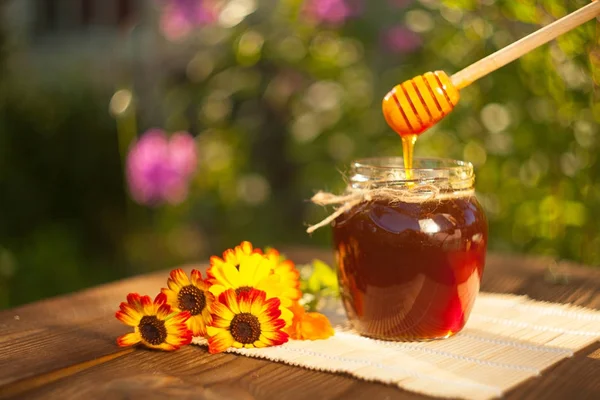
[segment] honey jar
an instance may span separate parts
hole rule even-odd
[[[402,158],[370,158],[352,163],[348,192],[358,194],[359,201],[355,202],[332,222],[333,238],[342,300],[353,329],[366,336],[386,340],[415,341],[447,338],[459,332],[465,325],[479,290],[485,262],[488,233],[486,216],[474,193],[474,173],[471,163],[442,159],[415,159],[411,171],[405,170]]]

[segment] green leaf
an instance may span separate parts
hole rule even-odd
[[[326,288],[332,290],[338,290],[338,283],[336,274],[334,270],[327,264],[320,260],[314,260],[313,263],[314,270],[312,275],[315,276],[319,279],[321,288]]]
[[[305,295],[311,298],[310,304],[306,304],[310,309],[314,309],[322,298],[329,297],[336,297],[339,295],[337,278],[335,270],[321,260],[313,260],[311,264],[300,266],[298,267],[301,273],[301,289]]]

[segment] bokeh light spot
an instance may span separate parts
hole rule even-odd
[[[240,178],[237,185],[237,193],[239,200],[240,200],[250,205],[258,205],[264,203],[270,195],[271,188],[267,180],[261,174],[249,174]]]
[[[479,144],[473,141],[469,141],[464,148],[463,154],[464,160],[471,162],[475,166],[480,166],[484,164],[487,158],[487,154],[485,148]]]
[[[255,31],[247,31],[239,39],[237,47],[237,59],[240,64],[247,66],[255,64],[260,58],[260,54],[264,43],[264,39],[262,35]]]
[[[231,28],[237,25],[242,22],[245,18],[256,10],[256,0],[230,0],[224,7],[221,12],[219,16],[219,24],[223,27],[227,28]]]
[[[511,115],[507,107],[501,104],[496,103],[492,103],[487,105],[482,109],[481,114],[481,120],[483,124],[490,132],[495,133],[501,132],[507,129],[511,122]]]
[[[296,36],[288,36],[278,42],[277,47],[278,54],[284,59],[289,62],[297,62],[305,58],[307,52],[306,47],[301,39]]]
[[[433,29],[435,25],[435,23],[429,12],[422,10],[413,10],[406,13],[405,22],[407,27],[414,32],[420,33],[427,32]]]
[[[315,110],[322,111],[333,110],[331,109],[339,108],[339,104],[342,96],[343,88],[338,83],[330,81],[320,81],[311,85],[307,90],[304,100],[306,104]]]
[[[296,141],[300,143],[306,143],[311,141],[321,134],[321,128],[317,118],[315,114],[307,113],[300,116],[293,122],[291,130],[293,136]]]
[[[112,97],[109,104],[109,109],[110,113],[114,116],[118,116],[126,112],[130,106],[133,99],[133,95],[131,91],[127,89],[122,89],[115,92]]]
[[[336,133],[329,138],[328,143],[328,151],[332,158],[342,161],[348,160],[353,154],[355,147],[354,141],[347,135],[342,133]]]
[[[214,62],[210,55],[206,53],[198,53],[192,58],[188,64],[186,69],[186,73],[191,82],[200,82],[207,78],[211,74],[214,69]]]

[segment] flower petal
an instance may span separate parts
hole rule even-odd
[[[263,312],[270,308],[269,307],[265,307],[265,302],[266,294],[264,291],[260,291],[255,289],[253,291],[260,293],[261,295],[257,296],[253,301],[251,306],[250,313],[256,316],[260,316]]]
[[[215,267],[219,267],[226,262],[221,258],[217,256],[211,256],[210,259],[210,267],[207,271],[207,276],[210,278],[214,278],[214,275],[212,275],[211,270]]]
[[[127,303],[132,306],[132,307],[138,311],[143,311],[144,305],[145,303],[150,302],[151,302],[151,299],[147,296],[141,296],[140,294],[136,293],[129,293],[127,296]]]
[[[212,294],[217,297],[226,290],[228,288],[223,285],[216,283],[217,284],[212,284],[209,289]]]
[[[137,325],[143,316],[144,315],[142,311],[139,311],[127,303],[120,303],[120,311],[118,311],[116,317],[124,323],[128,325],[133,326]],[[128,322],[120,318],[119,313],[123,313],[129,320]]]
[[[325,339],[335,334],[330,322],[325,315],[315,312],[311,312],[305,314],[301,322],[300,327],[301,332],[300,333],[303,340],[314,340]]]
[[[270,268],[268,264],[268,260],[262,255],[255,253],[242,259],[239,266],[240,286],[246,286],[255,287],[257,283],[267,278],[270,274]]]
[[[134,345],[140,342],[141,340],[140,334],[136,332],[132,332],[121,336],[117,338],[117,342],[118,346],[122,347],[126,347]]]
[[[280,277],[274,274],[272,274],[256,283],[253,287],[257,289],[265,291],[267,295],[267,298],[280,297],[282,293],[285,288],[280,281]]]
[[[211,306],[211,313],[214,319],[219,318],[221,318],[230,321],[234,318],[234,314],[224,303],[220,302],[214,302]]]
[[[182,334],[176,335],[167,335],[165,342],[178,348],[182,346],[190,344],[192,340],[192,336],[191,331],[188,330],[188,331]]]
[[[226,319],[218,317],[214,317],[212,321],[211,326],[218,328],[227,329],[230,327],[231,323],[231,319]]]
[[[147,346],[151,348],[158,349],[165,351],[172,351],[177,350],[180,348],[179,347],[165,342],[159,345],[152,345],[146,344]]]
[[[276,319],[268,322],[262,323],[261,324],[261,330],[264,332],[271,332],[283,329],[286,325],[284,320],[280,319]]]
[[[205,336],[206,334],[206,328],[204,320],[202,316],[203,315],[195,315],[197,316],[192,316],[187,322],[187,326],[189,327],[191,331],[193,336]]]
[[[171,313],[171,314],[165,321],[165,326],[170,327],[168,326],[179,324],[184,325],[187,320],[191,317],[191,314],[187,311],[182,311],[184,312]]]
[[[278,262],[280,258],[280,254],[279,251],[273,248],[270,248],[265,254],[268,258],[276,262]]]
[[[263,332],[260,337],[259,340],[264,343],[268,346],[273,346],[280,345],[287,342],[289,339],[289,335],[286,333],[279,330],[278,331],[268,332]]]
[[[229,249],[223,252],[223,258],[225,262],[225,263],[230,264],[234,266],[238,264],[240,260],[238,258],[234,249]]]
[[[269,309],[262,311],[259,315],[258,313],[258,318],[260,323],[267,323],[279,318],[280,318],[282,310],[278,308],[272,308],[274,309]]]
[[[235,266],[229,263],[225,263],[218,267],[211,268],[211,272],[214,276],[214,283],[220,284],[228,288],[236,288],[242,286],[240,278],[240,273],[235,267]]]
[[[202,318],[204,321],[204,323],[206,326],[211,324],[213,320],[213,317],[211,313],[210,314],[210,309],[209,307],[205,307],[201,314]]]
[[[234,341],[233,337],[229,331],[223,330],[216,335],[209,337],[208,341],[209,345],[209,352],[212,354],[223,352],[233,345]]]
[[[167,304],[163,304],[158,307],[156,314],[157,318],[158,318],[162,320],[166,319],[173,311],[169,305]]]
[[[190,285],[190,281],[184,271],[180,268],[171,271],[169,281],[172,281],[178,289]]]
[[[172,307],[174,311],[180,311],[179,307],[179,303],[178,296],[177,292],[169,288],[162,288],[161,291],[163,293],[167,296],[167,303]]]
[[[130,314],[123,311],[117,311],[115,315],[116,318],[123,323],[129,326],[133,326],[134,327],[138,325],[143,315],[135,313],[137,314],[134,316],[130,315]]]
[[[161,292],[162,293],[158,293],[154,300],[154,304],[155,304],[158,306],[162,305],[167,303],[167,299],[166,295]]]
[[[246,240],[244,240],[240,245],[239,247],[243,254],[252,254],[253,251],[252,244]]]
[[[228,308],[235,314],[239,314],[240,312],[239,304],[235,290],[231,289],[228,289],[219,296],[219,302],[223,304]]]
[[[174,292],[177,293],[181,290],[182,287],[180,286],[174,281],[170,279],[168,279],[167,284],[168,288]]]
[[[290,309],[286,307],[281,307],[281,314],[279,318],[284,321],[286,327],[291,325],[293,320],[293,314],[291,310],[290,312]]]
[[[190,277],[191,284],[201,289],[205,289],[205,283],[202,277],[201,272],[195,269],[194,268],[191,272]]]
[[[265,304],[268,308],[270,310],[279,308],[281,304],[280,299],[275,297],[276,298],[269,298],[265,303]]]
[[[227,329],[217,327],[213,326],[207,326],[207,336],[209,337],[218,335],[221,331],[226,331]]]
[[[154,315],[155,311],[154,304],[149,296],[142,296],[141,299],[141,304],[143,308],[143,311],[144,315]]]
[[[282,294],[282,297],[289,299],[293,302],[299,300],[302,296],[302,292],[299,288],[295,288],[287,286],[284,290]]]
[[[245,292],[240,293],[238,296],[238,300],[239,308],[241,313],[250,313],[252,304],[253,296],[256,291],[257,290],[253,289],[252,290]]]

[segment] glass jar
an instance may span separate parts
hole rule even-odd
[[[441,159],[415,159],[412,170],[404,170],[402,158],[373,158],[353,162],[348,190],[352,193],[364,193],[363,199],[333,221],[332,227],[341,296],[349,319],[355,329],[362,335],[385,340],[428,340],[451,337],[465,326],[479,289],[485,261],[487,238],[487,220],[481,207],[474,195],[474,173],[471,163]]]

